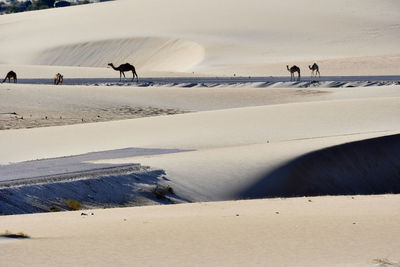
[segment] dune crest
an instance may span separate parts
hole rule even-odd
[[[361,194],[365,195],[393,193],[397,195],[400,191],[399,177],[400,179],[399,166],[399,160],[400,135],[394,135],[375,138],[339,145],[315,151],[301,156],[283,165],[269,173],[264,175],[260,180],[242,192],[241,197],[246,198],[281,197],[310,196],[333,195],[354,195]]]
[[[181,39],[154,37],[136,37],[138,38],[118,39],[112,39],[77,43],[65,45],[43,50],[31,60],[30,64],[37,65],[77,66],[88,67],[104,67],[111,62],[121,63],[130,62],[142,70],[185,72],[202,61],[204,57],[204,48],[199,44],[195,42]]]

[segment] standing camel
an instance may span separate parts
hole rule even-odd
[[[62,84],[63,80],[63,75],[62,75],[59,73],[58,73],[55,75],[54,82],[55,85]]]
[[[288,65],[287,64],[287,69],[291,74],[291,81],[294,80],[294,73],[297,72],[298,74],[298,79],[296,80],[300,81],[300,68],[295,65],[293,65],[290,69]]]
[[[3,84],[6,80],[7,78],[10,84],[10,79],[12,78],[14,79],[14,83],[17,83],[17,76],[15,72],[13,71],[9,71],[6,76],[2,82]]]
[[[311,71],[312,71],[311,75],[311,79],[314,75],[314,71],[315,73],[315,77],[316,77],[318,73],[319,78],[320,76],[319,67],[315,62],[311,67],[310,65],[308,66]]]
[[[120,72],[120,80],[121,82],[121,77],[123,74],[124,78],[126,78],[124,72],[128,71],[132,71],[133,75],[132,82],[134,79],[136,74],[137,82],[138,80],[138,76],[137,74],[134,66],[128,63],[122,64],[118,67],[116,67],[111,63],[107,64],[112,67],[115,70]]]

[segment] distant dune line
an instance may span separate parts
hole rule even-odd
[[[139,82],[133,82],[128,79],[121,82],[116,78],[69,78],[64,80],[63,85],[69,85],[105,86],[123,86],[146,87],[176,87],[183,88],[202,87],[206,88],[223,87],[240,87],[263,88],[273,87],[276,88],[284,88],[288,87],[295,88],[311,88],[315,87],[328,88],[368,87],[371,86],[383,86],[400,85],[400,76],[389,76],[326,76],[316,79],[308,77],[304,77],[301,81],[291,82],[289,77],[284,76],[246,77],[242,76],[238,77],[223,77],[225,76],[216,77],[142,77]],[[21,78],[18,83],[29,84],[53,84],[53,79],[35,78]]]
[[[312,152],[297,158],[262,176],[258,182],[240,192],[240,197],[245,198],[258,198],[334,195],[355,195],[359,194],[364,195],[394,193],[400,193],[400,134],[386,136],[339,145]]]

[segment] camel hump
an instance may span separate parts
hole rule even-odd
[[[17,76],[15,72],[13,71],[9,71],[7,74],[7,76],[12,77],[16,77]]]

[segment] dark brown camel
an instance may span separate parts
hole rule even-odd
[[[289,67],[287,64],[287,69],[291,74],[291,81],[294,80],[294,73],[297,72],[298,74],[298,79],[296,80],[300,81],[300,68],[295,65],[290,68]]]
[[[315,62],[311,67],[310,65],[308,66],[311,71],[312,69],[311,78],[314,76],[314,71],[315,73],[315,77],[316,77],[318,73],[319,78],[320,76],[319,67]]]
[[[115,70],[120,72],[120,82],[121,80],[122,74],[126,79],[124,72],[128,71],[132,71],[133,75],[132,82],[134,79],[136,74],[137,82],[138,80],[138,76],[137,74],[134,66],[128,63],[122,64],[118,67],[115,67],[112,63],[107,64],[112,67]]]
[[[62,75],[59,73],[58,72],[55,76],[54,80],[54,84],[57,85],[62,84],[63,80],[63,75]]]
[[[7,79],[8,79],[9,83],[11,78],[15,79],[14,80],[14,83],[17,83],[17,76],[15,72],[13,71],[9,71],[6,76],[2,82],[3,84],[6,80]]]

